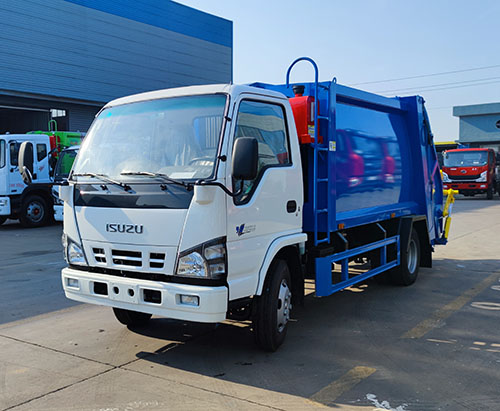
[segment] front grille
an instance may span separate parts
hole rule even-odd
[[[480,175],[448,175],[449,179],[453,181],[475,181],[475,180],[480,178]]]
[[[112,249],[107,251],[103,248],[99,247],[92,247],[93,256],[96,262],[105,265],[107,265],[108,260],[111,265],[141,268],[148,268],[156,270],[160,270],[164,269],[165,265],[166,254],[161,252],[149,252],[149,260],[147,260],[148,253],[146,252],[126,250]]]
[[[155,268],[160,269],[164,267],[165,254],[163,253],[150,253],[150,268]]]
[[[104,249],[100,248],[93,248],[94,257],[96,261],[97,262],[102,263],[106,263],[106,258]]]
[[[123,250],[118,250],[112,249],[111,251],[113,264],[118,265],[130,266],[137,267],[142,267],[142,252]]]

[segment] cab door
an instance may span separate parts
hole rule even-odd
[[[301,166],[296,132],[294,127],[292,136],[288,127],[293,121],[291,110],[282,100],[263,97],[241,95],[233,105],[231,138],[229,142],[228,152],[230,158],[236,139],[243,137],[251,137],[256,139],[258,144],[258,176],[252,181],[233,181],[231,174],[231,167],[227,167],[226,184],[232,187],[234,193],[241,188],[241,193],[234,197],[227,196],[227,231],[229,300],[254,295],[258,282],[258,274],[269,246],[276,238],[302,231],[302,216],[303,194]],[[231,165],[231,157],[227,162]]]
[[[50,182],[48,155],[49,149],[48,143],[44,142],[35,142],[34,145],[34,169],[37,175],[37,182],[42,183],[46,183]]]

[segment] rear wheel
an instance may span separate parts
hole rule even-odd
[[[271,265],[268,274],[268,278],[264,287],[263,293],[257,300],[256,314],[253,320],[253,330],[256,342],[258,346],[268,351],[276,351],[278,347],[282,344],[286,336],[292,306],[291,301],[292,297],[290,272],[288,266],[284,260],[275,260]]]
[[[117,308],[113,308],[115,316],[119,322],[125,325],[133,327],[140,327],[146,325],[149,321],[153,314],[139,312]]]
[[[27,227],[39,227],[45,225],[48,218],[48,209],[47,202],[41,197],[37,195],[28,195],[22,204],[21,211],[19,217],[22,226]]]
[[[401,258],[400,265],[392,270],[391,271],[391,279],[394,284],[403,285],[407,286],[413,284],[416,280],[418,275],[420,260],[420,243],[418,233],[413,229],[412,229],[407,250],[401,250]]]
[[[0,216],[0,225],[2,225],[7,219],[7,217],[5,216]]]

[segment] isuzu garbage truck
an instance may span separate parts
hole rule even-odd
[[[444,232],[443,189],[430,126],[422,97],[387,98],[337,84],[336,80],[319,83],[316,64],[305,57],[315,68],[315,82],[289,85],[289,68],[286,84],[208,85],[156,91],[120,98],[107,104],[98,114],[81,147],[66,185],[59,187],[64,204],[64,245],[68,267],[62,270],[62,282],[67,298],[112,307],[119,322],[133,327],[145,324],[153,314],[183,320],[213,323],[227,319],[252,320],[257,344],[267,350],[276,350],[284,340],[293,306],[304,298],[304,278],[314,278],[316,296],[326,296],[378,274],[398,284],[409,285],[416,280],[420,266],[431,267],[433,246],[446,243]]]

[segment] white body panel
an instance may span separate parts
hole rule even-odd
[[[199,321],[220,321],[224,319],[230,301],[259,294],[270,263],[282,247],[304,243],[307,237],[302,231],[303,188],[299,146],[291,109],[286,98],[279,93],[245,86],[216,85],[157,91],[123,98],[108,103],[107,107],[160,98],[224,92],[231,95],[228,116],[233,119],[227,123],[219,154],[226,157],[219,164],[215,180],[232,191],[231,156],[239,104],[242,99],[278,104],[283,108],[287,123],[288,149],[293,163],[269,168],[264,171],[249,202],[238,206],[219,186],[195,186],[193,199],[187,209],[132,209],[85,207],[72,208],[74,182],[68,187],[61,187],[60,198],[64,200],[64,229],[67,236],[82,245],[89,265],[106,269],[106,273],[91,273],[84,268],[63,270],[63,283],[67,297],[80,301],[151,313],[184,320]],[[226,240],[227,254],[227,285],[214,287],[202,285],[203,279],[196,285],[134,279],[107,274],[113,270],[174,275],[179,254],[197,247],[206,242],[222,238]],[[96,281],[106,283],[108,287],[133,288],[135,297],[119,297],[110,293],[106,296],[93,294],[92,283]],[[141,252],[140,266],[124,266],[113,261],[113,250],[117,249],[131,253]],[[164,307],[153,306],[137,297],[143,287],[162,291]],[[143,234],[110,232],[106,228],[109,223],[143,225]],[[200,297],[200,307],[182,307],[173,296],[180,293],[194,294]],[[149,253],[165,253],[165,266],[159,271],[147,266]],[[82,284],[79,289],[71,288],[65,281],[68,276]],[[288,201],[294,201],[298,207],[292,212],[286,211]],[[245,223],[246,230],[236,230]]]

